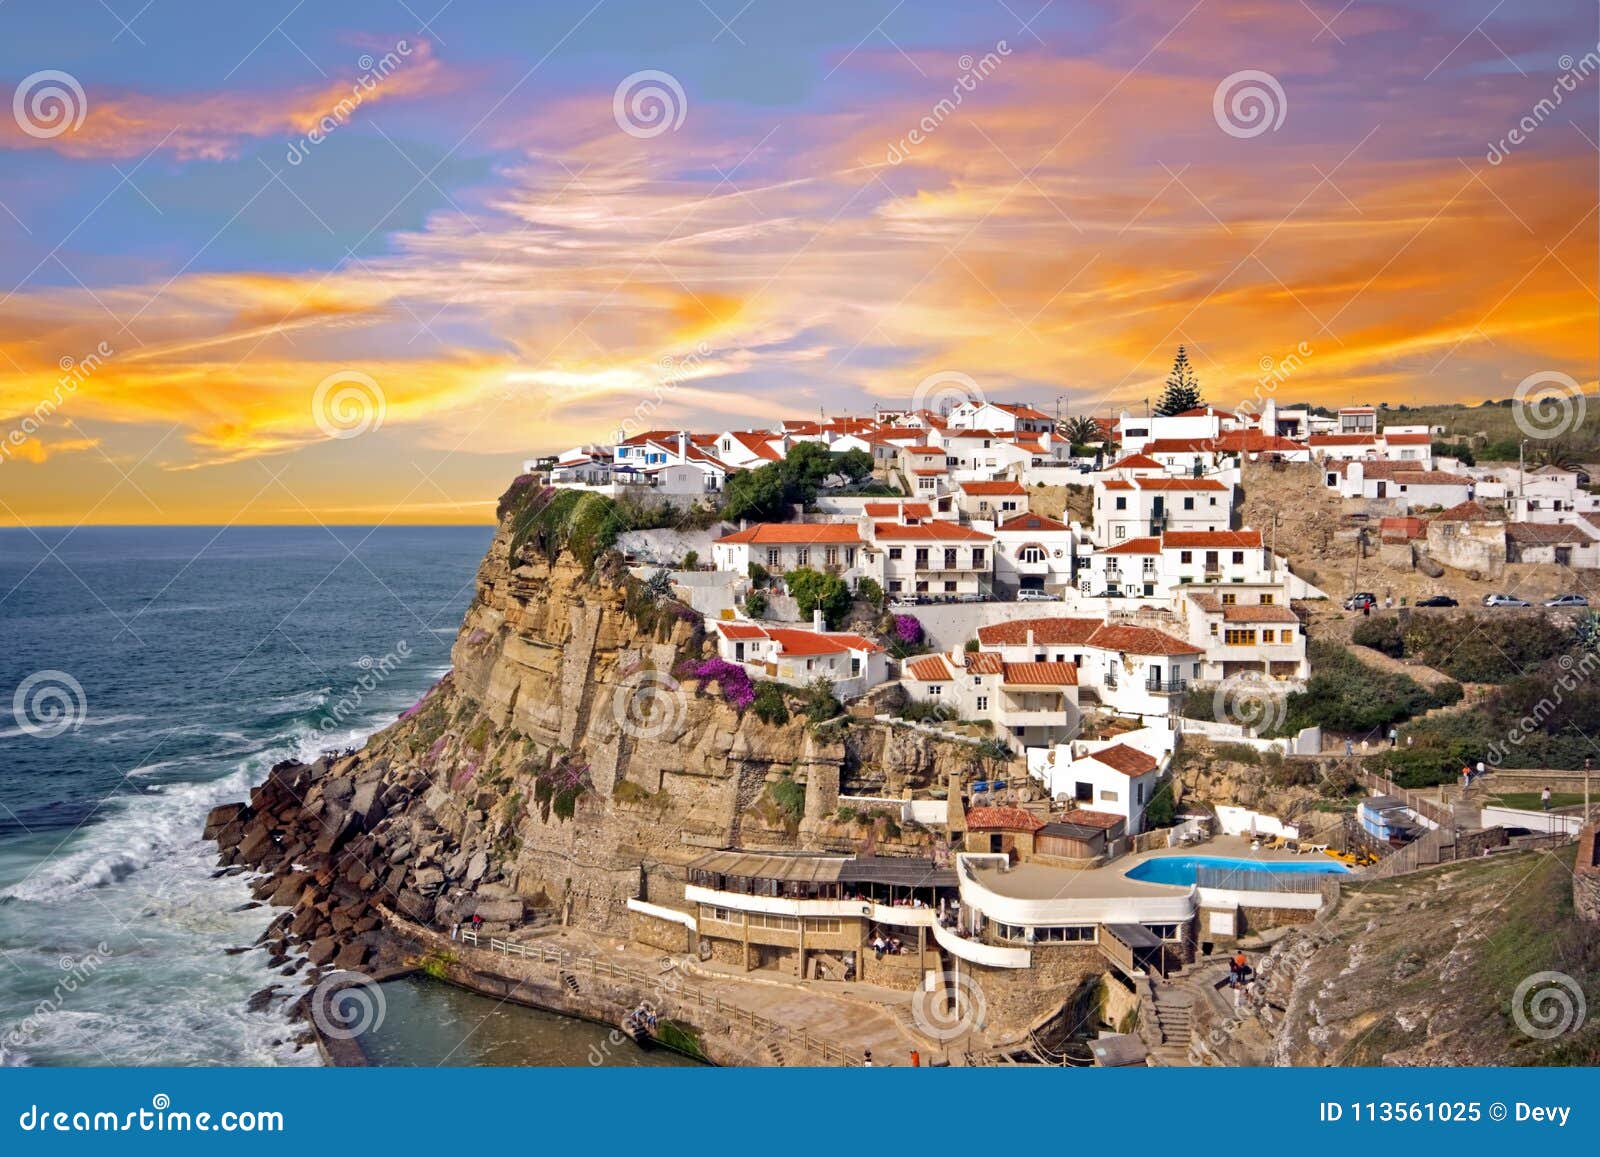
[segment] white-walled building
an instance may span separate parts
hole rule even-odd
[[[1121,740],[1107,743],[1067,743],[1028,751],[1029,773],[1043,782],[1053,799],[1069,801],[1082,810],[1124,817],[1127,834],[1134,835],[1144,831],[1144,813],[1154,795],[1165,762],[1170,758],[1170,748],[1162,759]]]
[[[857,577],[865,560],[865,543],[856,525],[849,523],[759,523],[725,536],[712,544],[713,561],[717,570],[748,575],[750,563],[757,563],[776,576],[801,567],[836,572],[847,578]]]
[[[881,645],[851,632],[831,632],[826,630],[817,611],[811,628],[769,626],[750,622],[712,621],[720,658],[743,666],[751,676],[803,687],[818,678],[827,678],[840,701],[856,698],[886,680],[888,663]]]
[[[1216,683],[1236,675],[1260,675],[1268,679],[1300,685],[1311,675],[1306,655],[1306,641],[1298,617],[1277,592],[1261,590],[1242,592],[1223,590],[1190,592],[1178,608],[1188,624],[1188,638],[1205,650],[1200,666],[1199,680]]]
[[[1082,724],[1078,706],[1077,669],[1072,663],[1032,662],[1006,662],[998,653],[978,651],[923,656],[906,662],[903,683],[912,700],[940,704],[960,719],[987,719],[1016,749],[1056,743],[1076,735]]]
[[[1074,588],[1076,535],[1068,524],[1039,515],[1021,514],[994,527],[994,581],[996,586],[1026,590],[1035,590],[1061,595]]]
[[[993,566],[993,539],[990,534],[945,519],[871,522],[870,539],[873,547],[867,561],[874,577],[889,596],[979,596],[991,590]]]
[[[959,482],[956,488],[956,501],[961,512],[971,519],[993,521],[1004,521],[1025,513],[1029,510],[1028,492],[1021,482],[1008,479]]]

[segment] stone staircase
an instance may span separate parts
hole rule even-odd
[[[1162,984],[1155,987],[1154,1015],[1161,1042],[1151,1053],[1164,1068],[1193,1065],[1191,1054],[1193,1035],[1192,1019],[1194,998],[1192,994],[1174,984]]]

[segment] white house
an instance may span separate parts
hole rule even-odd
[[[892,596],[979,597],[991,589],[993,566],[993,535],[943,519],[911,521],[905,520],[869,523],[872,549],[866,562],[886,593]]]
[[[949,428],[1041,433],[1053,429],[1054,423],[1049,415],[1025,404],[964,401],[953,407],[944,419]]]
[[[1069,662],[1007,662],[999,653],[980,651],[921,656],[905,663],[903,685],[913,701],[938,703],[960,718],[988,720],[1017,749],[1061,742],[1077,734],[1082,724],[1078,706],[1077,666]]]
[[[1258,675],[1277,681],[1301,685],[1311,676],[1306,654],[1306,642],[1298,617],[1276,591],[1261,590],[1240,592],[1223,589],[1215,591],[1192,591],[1180,602],[1179,611],[1186,620],[1190,641],[1204,648],[1198,679],[1216,683],[1236,675]]]
[[[994,579],[996,586],[1063,594],[1072,588],[1075,576],[1075,534],[1068,524],[1036,514],[1022,514],[994,526]]]
[[[828,680],[840,701],[857,698],[887,678],[887,664],[883,648],[871,640],[850,632],[830,632],[823,628],[820,611],[815,613],[812,628],[768,626],[749,622],[712,621],[720,658],[743,666],[750,675],[801,687],[821,677]]]
[[[751,562],[759,564],[771,573],[781,575],[789,570],[803,567],[836,572],[846,577],[853,577],[865,561],[864,542],[857,527],[849,523],[760,523],[717,539],[712,546],[713,561],[717,570],[748,575]]]
[[[956,499],[958,508],[971,519],[1003,521],[1028,512],[1029,506],[1027,490],[1019,481],[1006,479],[962,482],[957,484]]]
[[[1144,813],[1155,792],[1164,761],[1123,741],[1104,744],[1068,743],[1028,751],[1029,773],[1042,781],[1053,798],[1070,802],[1080,809],[1121,816],[1126,820],[1127,834],[1134,835],[1144,831]]]
[[[1232,487],[1212,478],[1178,477],[1148,473],[1132,473],[1124,466],[1113,477],[1095,482],[1093,535],[1097,545],[1109,547],[1129,539],[1160,534],[1169,528],[1177,530],[1206,531],[1226,529],[1231,521]]]

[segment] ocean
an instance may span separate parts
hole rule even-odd
[[[273,980],[262,952],[226,953],[254,942],[273,910],[253,907],[244,878],[216,878],[215,850],[199,838],[209,808],[243,798],[275,762],[354,744],[393,720],[443,674],[491,528],[0,528],[0,959],[0,1060],[9,1065],[258,1065],[319,1063],[314,1049],[293,1045],[294,1029],[279,1011],[247,1012],[249,996]],[[438,1014],[419,1056],[407,1056],[404,1033],[390,1027],[387,1063],[517,1063],[501,1042],[492,1058],[438,1039],[460,1024],[459,1040],[539,1035],[542,1015],[409,981],[396,995],[412,1021]],[[563,1030],[572,1045],[534,1050],[528,1063],[581,1063],[595,1026]],[[474,1033],[476,1015],[500,1028]]]

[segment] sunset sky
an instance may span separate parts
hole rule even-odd
[[[1231,404],[1254,394],[1266,368],[1297,355],[1279,401],[1412,403],[1506,397],[1530,374],[1559,370],[1592,391],[1596,381],[1600,19],[1595,0],[805,0],[256,3],[11,0],[1,5],[0,164],[0,524],[483,522],[523,458],[609,437],[620,425],[742,429],[787,417],[906,404],[930,373],[967,374],[989,398],[1105,414],[1155,398],[1179,342],[1187,344],[1208,400]]]

